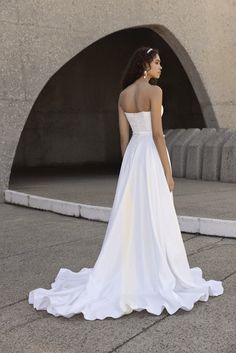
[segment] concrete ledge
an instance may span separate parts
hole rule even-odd
[[[81,211],[80,215],[83,219],[84,218],[91,220],[96,220],[101,221],[108,222],[110,215],[111,209],[110,207],[96,206],[84,204],[80,204],[81,206]]]
[[[200,133],[193,137],[191,141],[188,145],[187,155],[186,166],[186,175],[185,173],[186,178],[191,179],[200,179],[202,174],[202,169],[203,153],[204,145],[210,137],[214,134],[215,134],[216,130],[215,128],[203,128],[200,132]]]
[[[188,129],[181,134],[178,139],[173,145],[171,157],[172,168],[173,172],[173,176],[178,177],[185,177],[186,167],[187,148],[189,143],[195,135],[199,135],[200,131],[200,129],[196,128],[190,128],[192,129]]]
[[[219,236],[236,238],[236,221],[230,220],[218,219],[200,218],[200,233],[204,234],[209,235],[215,234]]]
[[[212,136],[211,137],[204,146],[203,154],[202,175],[202,180],[216,181],[220,179],[220,171],[221,163],[222,149],[223,145],[229,138],[233,133],[233,130],[228,128],[219,128],[216,133]]]
[[[200,233],[200,224],[199,217],[185,216],[178,216],[178,220],[180,227],[181,231],[189,233]]]
[[[166,139],[165,137],[166,143],[170,157],[171,160],[171,156],[174,143],[178,140],[178,138],[187,130],[185,129],[173,129],[175,130],[170,130],[170,133],[166,135]]]
[[[29,196],[31,195],[24,193],[11,190],[5,190],[4,194],[5,198],[5,201],[8,203],[20,205],[29,207]]]
[[[223,146],[222,152],[221,167],[220,177],[220,181],[227,182],[236,182],[236,132],[234,132],[232,136],[229,139]]]
[[[72,202],[54,199],[42,197],[35,195],[28,194],[11,190],[5,190],[5,202],[8,203],[24,206],[37,209],[50,211],[61,214],[70,216],[74,216],[79,217],[80,215],[80,204]]]
[[[79,217],[91,220],[95,220],[99,221],[108,222],[110,217],[111,207],[94,206],[92,205],[70,202],[42,197],[37,196],[11,190],[7,189],[4,193],[6,203],[49,211],[61,214],[67,216]],[[205,235],[211,235],[215,236],[236,238],[236,221],[230,220],[217,219],[194,217],[179,215],[181,216],[177,216],[181,231],[189,233],[197,233]]]

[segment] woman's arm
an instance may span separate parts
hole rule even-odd
[[[118,106],[119,124],[120,139],[120,143],[122,158],[123,158],[126,148],[129,142],[129,124],[127,120],[126,116],[123,110],[120,105],[120,95],[119,97],[118,102]]]
[[[164,170],[166,176],[171,176],[172,174],[172,170],[169,161],[167,153],[167,149],[165,141],[165,138],[163,134],[162,121],[161,111],[162,101],[162,89],[158,86],[152,86],[151,95],[151,115],[152,127],[153,139],[157,148],[160,157]]]

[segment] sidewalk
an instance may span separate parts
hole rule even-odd
[[[0,229],[0,274],[1,278],[0,317],[0,329],[1,351],[7,353],[68,353],[170,353],[234,353],[236,349],[235,327],[236,323],[236,240],[220,237],[195,235],[184,233],[183,238],[191,268],[197,266],[202,269],[204,279],[223,280],[224,291],[223,295],[209,298],[208,302],[197,302],[189,313],[181,309],[172,316],[165,311],[158,317],[145,311],[135,312],[117,319],[108,318],[105,320],[85,321],[81,313],[69,319],[61,317],[54,317],[43,311],[37,311],[27,302],[29,290],[40,287],[49,288],[60,268],[64,267],[77,271],[84,267],[92,267],[100,251],[107,223],[87,220],[80,218],[62,216],[55,213],[6,204],[0,204]],[[59,181],[49,188],[49,181],[41,179],[41,184],[35,184],[35,189],[31,186],[34,192],[45,188],[51,196],[55,195],[59,185]],[[79,182],[70,182],[68,178],[61,195],[70,189],[78,188]],[[110,179],[111,190],[115,180]],[[101,182],[105,190],[104,182]]]
[[[118,177],[119,171],[106,170],[100,171],[99,170],[87,172],[53,169],[49,169],[46,171],[41,171],[30,172],[21,176],[20,174],[12,177],[10,184],[9,189],[25,194],[25,203],[30,207],[36,204],[43,210],[56,209],[57,206],[47,206],[55,200],[62,200],[61,209],[65,210],[71,207],[70,203],[81,204],[82,214],[84,209],[85,218],[108,221],[109,217],[109,213],[114,198]],[[194,233],[198,232],[202,234],[236,237],[236,184],[198,180],[193,180],[182,178],[175,178],[174,201],[176,210],[179,220],[181,226],[181,230]],[[32,203],[28,203],[28,195],[42,197],[47,199],[35,199]],[[13,203],[19,202],[18,194],[16,199]],[[14,198],[14,194],[10,199]],[[94,206],[89,208],[90,205]]]

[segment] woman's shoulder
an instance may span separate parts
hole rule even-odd
[[[130,85],[124,88],[120,93],[120,95],[124,95],[125,94],[131,90],[132,90],[132,89],[134,86],[134,84],[130,84]]]
[[[148,93],[152,95],[158,95],[162,94],[162,89],[161,87],[157,85],[153,85],[149,84],[150,85],[145,85],[142,89],[142,91]],[[133,84],[131,84],[125,88],[121,91],[120,92],[119,96],[121,97],[124,96],[125,96],[130,93],[129,92],[133,93],[135,89],[135,85]]]
[[[156,85],[150,85],[151,87],[151,91],[154,92],[158,93],[162,93],[162,88],[160,86]]]
[[[150,92],[151,96],[154,97],[159,96],[157,97],[162,97],[163,92],[161,87],[157,85],[152,85]]]
[[[129,98],[129,94],[132,94],[132,89],[131,85],[129,86],[128,86],[121,91],[120,90],[119,99],[121,102],[122,100],[127,98],[128,96]]]

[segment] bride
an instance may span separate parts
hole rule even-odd
[[[122,90],[118,99],[118,112],[121,153],[123,157],[110,216],[100,253],[93,267],[89,268],[84,267],[77,272],[62,267],[59,271],[50,289],[38,288],[30,291],[28,301],[36,310],[46,310],[49,314],[69,318],[81,312],[86,320],[104,319],[108,317],[117,318],[135,311],[145,310],[159,316],[164,309],[171,315],[180,309],[190,311],[196,301],[207,301],[209,297],[221,295],[224,290],[221,281],[205,280],[199,267],[190,268],[180,230],[173,200],[174,183],[170,159],[162,126],[162,117],[164,109],[162,105],[162,89],[156,84],[162,69],[160,56],[157,49],[146,47],[140,47],[131,56],[122,77]],[[133,134],[129,140],[129,126]]]

